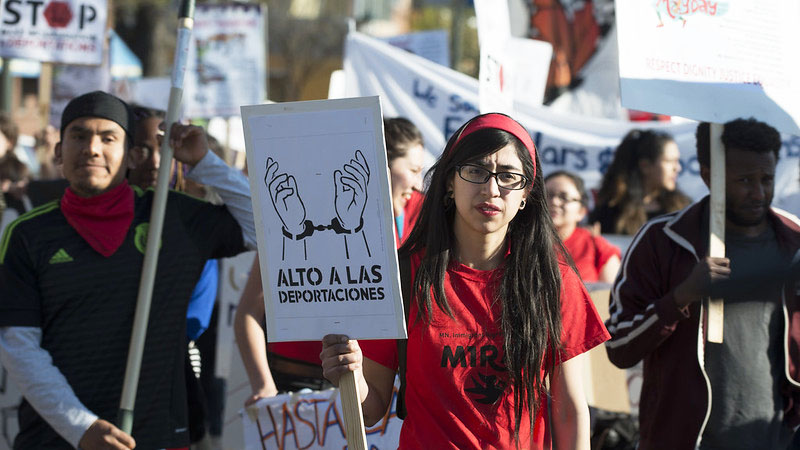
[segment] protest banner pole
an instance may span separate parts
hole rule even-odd
[[[10,115],[12,112],[12,89],[11,62],[11,58],[1,58],[3,65],[0,74],[0,111],[6,112]]]
[[[347,443],[348,450],[367,450],[367,446],[363,416],[356,380],[353,372],[347,372],[339,379],[339,387],[344,418]]]
[[[710,231],[709,242],[709,257],[725,257],[725,155],[721,138],[724,125],[716,123],[710,123],[710,163],[711,167],[710,182],[710,208],[709,227]],[[710,343],[723,343],[723,330],[724,306],[722,298],[710,298],[708,303],[707,320],[707,338]]]
[[[42,119],[42,127],[45,128],[50,122],[50,108],[52,99],[53,81],[53,63],[43,62],[41,65],[39,80],[37,89],[39,102],[39,112]]]
[[[159,169],[148,232],[146,249],[135,315],[117,424],[125,433],[131,433],[133,422],[133,413],[143,354],[152,296],[166,205],[171,164],[162,164]],[[184,77],[193,25],[195,0],[182,0],[178,16],[179,22],[177,33],[177,41],[172,72],[169,102],[165,121],[166,131],[160,150],[162,161],[171,161],[173,157],[173,150],[170,145],[171,125],[179,119]]]

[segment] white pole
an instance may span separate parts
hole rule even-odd
[[[167,199],[171,164],[160,164],[148,232],[147,243],[128,356],[125,376],[117,423],[121,430],[130,434],[133,426],[133,414],[146,336],[158,257]],[[179,117],[182,94],[182,89],[193,25],[194,0],[183,0],[180,8],[178,34],[166,120],[166,132],[160,149],[161,161],[171,161],[173,157],[173,150],[170,145],[171,126]]]
[[[710,162],[711,166],[710,183],[710,226],[709,257],[725,257],[725,204],[726,200],[725,187],[725,154],[721,138],[723,130],[723,124],[711,123],[710,128]],[[716,299],[709,299],[707,315],[707,338],[710,343],[723,343],[724,304],[722,298]]]

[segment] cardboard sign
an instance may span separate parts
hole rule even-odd
[[[193,118],[222,116],[227,117],[238,115],[240,105],[263,103],[266,98],[266,40],[264,11],[258,4],[233,3],[229,4],[210,4],[198,5],[195,14],[185,82],[184,106],[184,116]]]
[[[654,1],[616,0],[622,102],[625,107],[719,123],[742,117],[755,117],[786,133],[800,134],[800,83],[797,76],[800,69],[800,60],[797,56],[797,44],[800,40],[800,3],[796,0],[660,0]]]
[[[107,0],[46,0],[40,1],[0,0],[0,57],[13,58],[23,58],[46,62],[73,64],[98,65],[102,63],[107,17]]]
[[[405,328],[395,245],[395,236],[380,106],[378,97],[242,106],[245,139],[263,285],[269,342],[317,340],[330,333],[346,334],[355,339],[405,338]]]
[[[240,413],[243,421],[244,445],[245,450],[285,449],[324,449],[345,448],[347,444],[342,416],[342,407],[338,390],[331,389],[326,391],[317,391],[301,394],[286,394],[260,400],[253,407]],[[368,447],[375,450],[388,449],[397,449],[402,421],[396,415],[396,399],[399,389],[399,381],[396,377],[390,406],[383,419],[374,426],[365,430]]]

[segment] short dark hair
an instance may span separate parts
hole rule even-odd
[[[390,164],[394,160],[405,155],[411,147],[417,144],[424,146],[423,138],[420,131],[410,120],[402,117],[395,118],[384,118],[384,131],[386,146],[387,160]]]
[[[724,124],[722,139],[725,151],[732,148],[762,153],[773,152],[777,160],[782,144],[780,134],[775,128],[752,117],[747,119],[740,118],[730,121]],[[695,134],[696,138],[697,158],[700,165],[710,167],[710,123],[702,122],[698,126]]]
[[[558,170],[551,173],[544,177],[544,181],[545,185],[551,179],[560,176],[566,177],[570,179],[575,187],[579,193],[580,197],[580,201],[583,206],[588,206],[588,195],[585,186],[584,180],[578,175],[574,173],[564,170]]]
[[[9,115],[5,113],[0,113],[0,131],[4,135],[10,146],[9,151],[12,151],[16,145],[18,139],[19,133],[19,129],[17,125]]]

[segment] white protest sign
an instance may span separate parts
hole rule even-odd
[[[0,0],[0,57],[30,59],[45,62],[72,64],[99,65],[103,59],[103,50],[105,46],[105,33],[107,18],[107,0],[42,0],[38,1]]]
[[[337,388],[304,394],[285,394],[270,398],[259,400],[252,409],[242,413],[244,440],[244,449],[251,450],[280,449],[284,450],[301,449],[322,449],[345,448],[347,444],[343,419],[343,411]],[[396,400],[399,389],[399,381],[396,377],[390,406],[383,418],[374,426],[365,430],[369,448],[376,450],[397,448],[403,421],[396,416]]]
[[[219,276],[219,292],[217,298],[219,302],[217,335],[215,377],[229,379],[233,349],[236,349],[233,324],[236,309],[239,303],[243,289],[248,279],[256,252],[246,252],[233,257],[219,260],[220,271]]]
[[[505,46],[506,60],[510,68],[513,99],[531,105],[540,105],[543,101],[549,69],[553,51],[552,46],[549,42],[531,39],[510,37]]]
[[[660,0],[656,1],[616,0],[622,102],[625,107],[680,116],[717,123],[723,123],[736,118],[753,116],[787,133],[800,134],[800,59],[797,52],[800,39],[800,3],[796,0]]]
[[[346,334],[359,339],[405,337],[405,324],[400,292],[387,162],[384,145],[380,104],[377,97],[247,106],[242,106],[242,113],[265,302],[269,342],[317,340],[330,333]]]
[[[266,98],[266,41],[264,13],[260,5],[244,3],[198,5],[195,12],[194,25],[185,80],[184,116],[193,118],[222,116],[227,117],[238,115],[240,105],[263,103]]]
[[[513,74],[506,47],[511,35],[508,5],[506,1],[486,0],[475,0],[475,5],[480,51],[479,74],[479,105],[481,113],[494,112],[502,112],[513,116],[514,97],[513,92]]]
[[[423,134],[430,161],[438,156],[444,147],[446,141],[459,126],[478,114],[478,80],[393,47],[361,33],[354,32],[347,35],[344,65],[346,96],[380,95],[385,117],[403,116],[414,122]],[[699,175],[694,136],[696,124],[691,122],[677,124],[663,123],[634,123],[626,121],[578,116],[527,103],[517,98],[514,118],[520,121],[531,134],[539,152],[544,175],[555,170],[569,170],[583,177],[588,188],[597,188],[603,174],[613,158],[613,151],[627,132],[633,128],[648,128],[667,132],[673,135],[680,149],[682,170],[678,179],[679,188],[696,200],[709,193]],[[800,154],[800,137],[783,134],[783,145],[776,171],[775,202],[780,204],[782,198],[798,191],[798,158]]]

